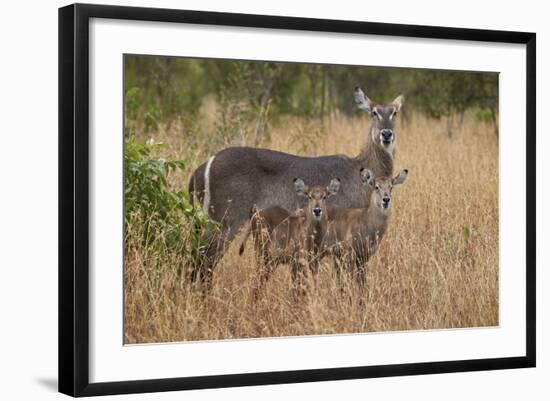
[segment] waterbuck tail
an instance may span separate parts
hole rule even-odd
[[[241,255],[244,253],[245,245],[251,233],[252,229],[252,225],[251,224],[248,228],[242,241],[239,250],[239,255]]]

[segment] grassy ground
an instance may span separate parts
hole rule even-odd
[[[398,122],[395,172],[408,167],[409,176],[405,184],[394,191],[393,209],[388,231],[378,251],[369,264],[367,276],[367,287],[362,294],[347,277],[343,286],[338,284],[330,259],[323,260],[317,286],[298,302],[293,299],[288,266],[282,266],[273,274],[260,298],[255,303],[252,291],[258,275],[250,242],[243,256],[238,255],[239,237],[233,243],[215,271],[212,291],[205,299],[190,288],[184,277],[179,277],[174,266],[185,262],[179,254],[159,254],[136,240],[141,227],[128,227],[125,258],[125,343],[138,343],[231,338],[262,337],[488,326],[498,325],[498,216],[498,140],[492,125],[479,122],[469,114],[449,137],[446,122],[427,119],[419,115],[411,115],[407,120]],[[343,154],[356,155],[364,143],[370,122],[367,116],[355,117],[334,116],[325,120],[288,119],[270,127],[261,146],[303,155]],[[222,146],[248,143],[246,135],[234,137],[224,145],[198,133],[190,133],[181,124],[173,123],[154,132],[154,138],[168,144],[162,153],[169,158],[188,159],[189,167],[185,174],[173,177],[173,186],[186,188],[191,171]],[[205,118],[204,127],[213,123]]]

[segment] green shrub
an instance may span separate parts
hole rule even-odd
[[[149,140],[143,143],[136,142],[133,136],[125,139],[124,164],[124,206],[125,226],[126,234],[129,226],[139,226],[138,230],[131,231],[140,233],[143,246],[152,247],[161,252],[180,252],[187,256],[191,264],[196,263],[200,257],[199,250],[205,245],[204,230],[216,228],[216,223],[212,221],[196,206],[190,202],[189,195],[186,191],[179,191],[171,189],[168,183],[168,175],[178,170],[183,170],[185,166],[185,161],[179,160],[169,161],[160,157],[154,156],[154,152],[165,145]],[[183,266],[178,266],[179,273]]]
[[[493,109],[486,107],[481,107],[475,111],[475,116],[478,121],[487,122],[491,122],[495,121],[495,113]]]

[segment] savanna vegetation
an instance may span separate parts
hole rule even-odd
[[[125,343],[131,343],[445,328],[498,325],[498,75],[492,74],[358,67],[239,62],[135,56],[125,56]],[[409,169],[408,182],[396,191],[388,232],[376,254],[369,263],[366,288],[362,292],[347,275],[339,282],[329,258],[323,259],[317,281],[298,302],[292,292],[289,268],[280,265],[257,300],[252,296],[259,272],[250,243],[242,256],[238,255],[240,236],[233,242],[216,268],[211,291],[206,296],[189,282],[188,270],[196,267],[205,243],[203,231],[217,227],[189,198],[186,185],[193,170],[219,149],[235,145],[259,146],[300,155],[357,154],[365,142],[371,118],[352,107],[352,92],[358,83],[373,100],[388,101],[403,92],[407,100],[397,124],[397,151],[394,170]]]

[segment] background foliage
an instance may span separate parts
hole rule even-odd
[[[125,88],[130,97],[126,102],[132,111],[128,117],[142,120],[146,129],[155,128],[159,121],[170,119],[183,121],[188,125],[194,123],[206,98],[213,95],[222,108],[221,115],[225,132],[217,132],[222,137],[238,135],[239,122],[252,122],[256,142],[260,142],[267,120],[276,121],[284,115],[323,117],[336,111],[347,114],[353,113],[352,92],[354,87],[360,85],[371,99],[381,102],[390,101],[399,94],[405,94],[407,103],[405,114],[416,111],[436,119],[457,114],[461,121],[465,110],[475,108],[478,118],[492,121],[496,125],[496,117],[498,110],[498,74],[451,71],[332,65],[324,65],[180,58],[143,56],[125,56]],[[449,121],[448,134],[452,133],[461,122]]]
[[[215,228],[216,224],[208,219],[206,215],[201,212],[200,208],[190,202],[189,195],[185,190],[174,189],[169,186],[168,179],[170,174],[185,168],[186,164],[184,160],[175,160],[169,161],[162,157],[157,156],[153,153],[165,145],[151,139],[144,142],[137,141],[133,136],[125,139],[124,168],[124,198],[125,220],[125,236],[127,240],[129,227],[136,225],[140,226],[140,233],[137,239],[143,247],[152,247],[160,253],[173,252],[187,256],[187,261],[190,266],[176,265],[178,274],[186,267],[191,267],[198,262],[200,248],[205,245],[202,233],[207,229]]]

